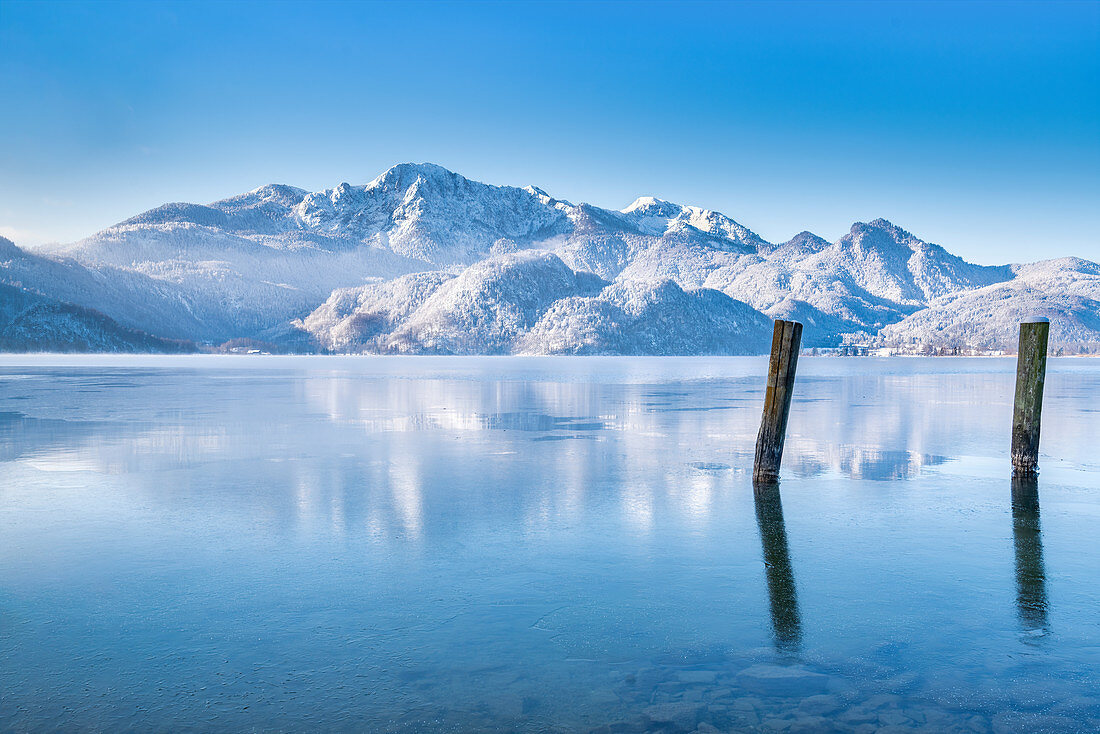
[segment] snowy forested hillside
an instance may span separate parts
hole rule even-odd
[[[104,315],[91,310],[38,295],[7,285],[0,285],[0,351],[9,352],[116,352],[175,353],[195,351],[189,344],[160,339],[122,326]]]
[[[805,346],[830,346],[848,342],[1011,347],[1019,317],[1040,314],[1052,317],[1054,342],[1072,350],[1100,343],[1100,265],[1075,258],[1028,265],[974,265],[882,219],[856,225],[834,244],[806,231],[783,243],[770,243],[721,213],[644,196],[619,212],[555,198],[538,188],[499,187],[475,182],[433,164],[401,164],[361,187],[345,183],[317,193],[277,184],[206,205],[174,202],[138,215],[76,243],[31,253],[0,239],[0,283],[19,292],[94,311],[120,327],[159,337],[215,345],[234,339],[257,339],[294,349],[413,353],[547,353],[590,354],[755,353],[766,349],[771,318],[794,318],[805,323]]]
[[[1100,264],[1076,258],[1064,258],[1016,267],[1013,280],[934,299],[930,306],[883,330],[882,335],[888,343],[957,343],[991,349],[1013,344],[1018,336],[1018,324],[1022,319],[1034,316],[1048,317],[1051,322],[1051,341],[1060,348],[1084,346],[1094,352],[1100,345]]]

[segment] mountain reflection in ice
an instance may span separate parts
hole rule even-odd
[[[241,729],[383,731],[707,730],[820,729],[822,715],[847,727],[1067,731],[1100,719],[1087,672],[1100,665],[1095,618],[1100,563],[1092,536],[1100,505],[1093,443],[1100,417],[1081,396],[1100,396],[1100,366],[1089,360],[1051,360],[1038,484],[1007,489],[1012,360],[801,360],[780,486],[754,493],[750,471],[767,367],[763,359],[120,359],[23,359],[0,364],[0,730],[132,730]]]
[[[409,432],[520,432],[541,434],[538,439],[600,438],[600,433],[614,432],[628,464],[693,434],[726,442],[721,454],[705,456],[701,463],[722,462],[743,470],[744,458],[751,455],[760,409],[759,360],[700,360],[709,366],[686,376],[691,390],[678,383],[662,384],[663,374],[626,375],[628,382],[614,382],[615,375],[600,374],[595,381],[577,380],[575,365],[556,375],[553,360],[544,360],[528,381],[506,376],[478,379],[485,366],[474,361],[457,375],[430,368],[440,362],[421,358],[430,365],[424,376],[348,371],[288,372],[291,381],[277,380],[278,373],[228,372],[203,381],[200,395],[190,393],[187,373],[158,376],[150,371],[64,374],[49,370],[30,379],[9,380],[11,409],[0,418],[0,430],[27,434],[4,444],[8,452],[60,435],[63,442],[87,433],[87,440],[105,448],[111,435],[142,435],[140,450],[130,452],[129,461],[140,462],[153,452],[184,459],[240,450],[242,442],[292,441],[297,448],[307,436],[272,436],[286,427],[282,421],[264,421],[287,410],[316,412],[335,425],[358,424],[366,435]],[[1000,372],[911,375],[890,372],[820,376],[812,372],[826,360],[809,360],[797,386],[784,465],[785,475],[808,476],[827,474],[879,480],[906,478],[959,456],[988,454],[995,448],[987,438],[1003,432],[1003,420],[1011,406],[1010,373]],[[21,416],[22,401],[56,388],[66,391],[72,411],[54,405],[52,418]],[[105,460],[127,462],[125,454],[98,450]],[[1079,454],[1068,459],[1085,459],[1083,440],[1070,444]],[[1087,373],[1062,375],[1063,380],[1093,378]],[[234,422],[249,425],[250,432],[233,433]],[[179,425],[164,426],[172,415],[182,418]],[[1045,425],[1044,439],[1059,428]],[[152,415],[140,409],[147,404],[157,409]],[[506,443],[530,440],[527,434]]]

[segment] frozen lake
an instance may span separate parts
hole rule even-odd
[[[1100,359],[1050,360],[1038,484],[1012,486],[1008,455],[1014,359],[800,359],[779,496],[753,497],[750,468],[767,369],[765,358],[634,359],[588,358],[16,357],[0,356],[0,729],[20,731],[695,731],[699,730],[1055,732],[1100,730]]]

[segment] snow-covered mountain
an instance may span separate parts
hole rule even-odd
[[[243,337],[332,351],[607,353],[745,353],[766,349],[767,321],[782,317],[804,321],[806,346],[827,346],[849,341],[1003,346],[1020,314],[1054,313],[1055,337],[1070,346],[1100,342],[1095,313],[1100,290],[1088,261],[1062,259],[1026,266],[975,266],[882,219],[857,224],[834,244],[805,231],[785,243],[771,244],[724,214],[644,196],[620,211],[557,199],[536,187],[518,188],[477,183],[433,164],[399,164],[363,186],[346,184],[315,192],[273,184],[207,205],[175,203],[149,210],[78,242],[34,253],[0,242],[0,284],[99,312],[123,327],[166,338],[213,344]]]
[[[0,284],[0,352],[38,352],[42,351],[176,353],[194,351],[193,345],[154,337],[137,330],[126,328],[101,313],[9,285]]]
[[[337,291],[319,308],[295,326],[309,333],[321,347],[334,351],[400,353],[491,354],[510,353],[551,354],[752,354],[764,351],[772,322],[750,307],[714,290],[704,289],[686,292],[670,280],[651,282],[622,281],[610,284],[591,273],[573,271],[554,253],[534,250],[488,257],[455,275],[437,271],[409,275],[377,285]]]
[[[1012,347],[1018,338],[1018,322],[1030,316],[1044,316],[1051,320],[1051,343],[1056,348],[1089,347],[1094,353],[1100,346],[1100,264],[1076,258],[1062,258],[1014,267],[1015,277],[1011,280],[934,299],[929,306],[882,330],[881,336],[889,344],[917,343],[943,345],[969,345],[990,349]]]
[[[377,351],[402,353],[495,354],[514,352],[516,339],[530,329],[553,303],[577,294],[596,294],[605,283],[596,276],[571,270],[556,256],[546,252],[536,251],[491,256],[454,275],[439,273],[414,274],[383,284],[337,293],[301,324],[330,349],[342,351]]]
[[[606,354],[629,355],[662,354],[758,354],[767,351],[773,324],[766,316],[718,291],[704,288],[686,291],[671,280],[657,281],[619,281],[604,288],[596,296],[578,296],[559,300],[550,307],[533,327],[518,343],[518,352],[540,354]]]
[[[42,256],[17,247],[10,240],[0,237],[0,283],[32,296],[38,296],[91,309],[103,314],[124,327],[144,331],[171,339],[204,339],[206,334],[222,332],[229,325],[219,322],[223,315],[218,308],[204,308],[209,302],[200,298],[191,304],[176,284],[128,269],[99,265],[86,266],[70,258]]]

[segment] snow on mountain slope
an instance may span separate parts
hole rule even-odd
[[[441,353],[508,353],[519,333],[534,325],[552,303],[566,296],[597,293],[606,283],[593,274],[573,271],[557,255],[535,251],[488,258],[468,268],[455,278],[444,283],[416,309],[393,335],[399,351]]]
[[[766,350],[772,322],[767,317],[715,290],[685,291],[670,280],[646,283],[619,281],[611,285],[591,273],[573,271],[556,255],[539,250],[490,257],[456,274],[438,271],[407,275],[391,281],[338,291],[297,326],[312,335],[316,344],[327,350],[401,353],[692,354],[748,354]]]
[[[857,285],[874,295],[904,305],[924,305],[932,299],[962,290],[979,287],[1006,280],[1012,277],[1011,269],[1006,266],[997,267],[974,265],[946,252],[942,247],[922,241],[906,231],[883,219],[877,219],[868,224],[858,223],[832,247],[825,249],[809,258],[809,264],[828,263],[835,269],[848,274]]]
[[[141,275],[172,288],[190,311],[201,315],[202,328],[182,333],[163,332],[167,336],[218,341],[247,336],[309,312],[336,288],[354,286],[370,278],[391,277],[429,267],[425,262],[410,261],[385,250],[360,246],[328,238],[316,243],[291,230],[278,238],[222,229],[193,222],[123,223],[56,253],[98,269],[107,267]],[[107,312],[97,302],[83,304]]]
[[[707,235],[709,241],[719,248],[742,252],[754,252],[766,244],[760,237],[743,226],[722,214],[697,207],[679,205],[652,197],[640,197],[620,213],[642,233],[658,237],[682,233]]]
[[[803,348],[826,347],[833,347],[841,345],[845,336],[859,336],[859,341],[865,341],[873,338],[873,331],[869,331],[864,324],[815,307],[804,301],[789,298],[762,309],[763,313],[772,319],[777,319],[798,321],[804,325],[802,344]],[[849,311],[845,306],[841,311]]]
[[[568,217],[540,190],[496,186],[475,182],[433,164],[402,164],[392,168],[365,186],[357,187],[344,183],[332,189],[307,195],[294,211],[301,227],[352,237],[362,242],[389,249],[398,254],[438,265],[469,264],[487,255],[492,244],[502,238],[525,244],[563,234],[570,229]]]
[[[646,251],[623,274],[630,277],[674,277],[678,282],[718,289],[771,315],[798,314],[821,328],[806,334],[808,346],[825,346],[838,343],[843,334],[857,332],[871,334],[923,307],[931,298],[1012,278],[1010,268],[972,265],[882,219],[867,223],[856,223],[846,235],[833,245],[805,231],[789,242],[750,254],[703,253],[687,248]]]
[[[556,202],[540,191],[475,183],[437,166],[404,164],[393,168],[362,188],[346,184],[313,194],[289,186],[273,185],[207,205],[171,204],[153,209],[72,245],[52,250],[54,257],[72,258],[90,267],[114,267],[173,285],[193,310],[203,312],[204,328],[188,331],[186,337],[217,341],[256,334],[309,313],[334,290],[456,263],[474,263],[506,240],[512,250],[567,231],[572,225],[562,210],[568,204]]]
[[[766,243],[760,250],[761,254],[766,254],[770,257],[777,257],[785,259],[797,258],[803,258],[822,251],[829,247],[830,243],[823,238],[809,231],[802,231],[786,242],[775,245]]]
[[[686,207],[650,197],[641,197],[621,212],[584,205],[563,207],[574,227],[567,236],[546,243],[573,268],[591,271],[606,279],[648,280],[672,278],[682,285],[697,287],[710,271],[740,254],[752,253],[770,246],[754,233],[724,215],[697,207]]]
[[[270,184],[256,189],[250,192],[215,202],[210,206],[225,214],[232,229],[263,234],[276,234],[293,228],[295,208],[299,205],[309,192],[291,186],[276,184]]]
[[[626,222],[619,213],[584,204],[566,209],[573,227],[572,231],[566,235],[549,240],[541,244],[557,253],[571,268],[594,273],[607,280],[614,280],[632,260],[654,240],[653,236],[644,235]]]
[[[108,266],[88,267],[73,260],[48,258],[23,250],[0,236],[0,283],[31,293],[101,312],[125,327],[148,332],[165,338],[190,340],[201,339],[218,325],[215,314],[203,310],[200,304],[190,304],[180,289],[173,284],[138,273]],[[222,323],[219,328],[224,330],[231,325]]]
[[[495,253],[533,249],[556,250],[570,267],[614,279],[640,254],[654,247],[674,248],[688,255],[749,252],[764,241],[723,214],[647,198],[620,212],[559,200],[532,186],[525,189],[483,185],[431,164],[400,164],[363,187],[344,184],[315,194],[277,184],[207,205],[167,204],[139,215],[84,240],[54,251],[53,256],[71,258],[91,268],[113,267],[167,284],[194,313],[201,313],[202,326],[156,332],[211,341],[259,334],[310,312],[335,290],[452,265],[469,265]]]
[[[392,280],[355,288],[341,289],[333,292],[325,302],[304,319],[295,322],[296,327],[312,336],[316,344],[325,351],[342,352],[387,351],[386,338],[432,295],[441,284],[455,277],[453,273],[442,271],[429,271],[402,276]]]
[[[103,314],[68,303],[49,298],[8,285],[0,285],[0,352],[112,352],[179,353],[194,351],[194,347],[188,343],[164,340],[122,326]]]
[[[301,327],[313,334],[318,344],[328,349],[406,353],[466,354],[511,352],[515,338],[535,324],[549,306],[563,297],[596,294],[606,283],[593,274],[573,271],[554,254],[538,251],[491,256],[454,275],[447,273],[423,273],[406,276],[387,283],[334,293],[326,303],[301,322]]]
[[[1051,348],[1087,345],[1100,346],[1100,264],[1075,258],[1063,258],[1014,267],[1016,279],[950,295],[936,300],[928,307],[882,330],[881,337],[888,344],[929,344],[936,347],[966,345],[990,349],[1014,349],[1018,341],[1018,322],[1030,317],[1043,316],[1051,319]]]
[[[517,352],[533,354],[616,354],[620,355],[735,354],[758,354],[767,350],[771,332],[771,320],[745,304],[731,299],[721,292],[709,289],[686,291],[668,279],[654,282],[619,281],[602,290],[598,296],[565,298],[555,303],[517,344]]]
[[[285,185],[272,184],[258,188],[250,192],[215,202],[207,206],[187,203],[172,203],[163,205],[126,220],[115,227],[179,223],[190,223],[233,231],[250,232],[260,234],[275,234],[294,227],[294,209],[309,192]]]
[[[546,298],[597,298],[596,294],[556,291],[564,274],[549,256],[576,279],[586,272],[628,288],[669,279],[689,295],[700,288],[715,289],[769,317],[793,317],[806,322],[805,345],[826,346],[854,339],[872,341],[885,329],[934,306],[922,329],[946,328],[956,295],[1028,280],[1027,266],[979,267],[882,219],[857,224],[834,244],[805,231],[784,243],[773,245],[721,213],[644,196],[621,211],[568,202],[535,187],[518,188],[477,183],[433,164],[400,164],[363,186],[342,185],[316,192],[275,184],[205,205],[178,203],[155,208],[71,245],[53,248],[44,256],[0,257],[0,281],[103,312],[123,325],[161,336],[215,342],[238,338],[312,339],[327,349],[506,351],[543,316],[533,305],[521,306],[523,292],[538,292],[530,278],[548,277]],[[1072,295],[1077,276],[1049,277],[1035,303]],[[494,284],[479,291],[473,285],[479,276]],[[617,309],[609,300],[584,308]],[[505,268],[499,258],[509,254],[519,258]],[[470,327],[462,342],[456,329]],[[1063,308],[1087,310],[1087,302]]]
[[[790,245],[771,248],[773,255],[725,252],[662,239],[639,252],[619,276],[625,280],[644,281],[668,278],[687,288],[705,287],[718,290],[763,312],[777,317],[798,315],[800,320],[823,327],[804,334],[808,346],[828,346],[840,343],[842,334],[858,331],[875,331],[883,325],[898,320],[913,310],[870,294],[853,282],[851,278],[822,265],[807,269],[802,264],[819,250]]]

